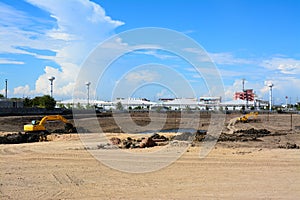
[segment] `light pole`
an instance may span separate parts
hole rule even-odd
[[[53,82],[55,79],[55,77],[53,76],[49,77],[48,79],[50,82],[50,92],[52,98],[53,96]]]
[[[272,103],[273,105],[272,97],[273,99],[272,94],[272,87],[275,85],[273,83],[269,83],[268,86],[270,88],[269,93],[269,111],[272,111]]]
[[[7,94],[8,86],[7,88],[8,84],[8,80],[6,78],[5,81],[5,97],[7,100]]]
[[[242,82],[243,88],[242,86],[243,93],[245,90],[245,86],[244,88],[245,82],[246,79],[244,78],[243,77]]]
[[[246,90],[245,89],[245,80],[247,79],[243,78],[242,80],[243,90],[243,94],[245,99],[246,97],[246,108],[248,108],[248,94]]]
[[[89,88],[91,84],[91,82],[87,82],[85,83],[87,87],[87,104],[89,107]]]

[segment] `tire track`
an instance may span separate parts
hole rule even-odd
[[[52,173],[52,175],[57,183],[60,185],[68,185],[79,186],[83,184],[83,180],[79,179],[76,177],[66,173],[67,174],[63,174],[55,173],[57,174]]]

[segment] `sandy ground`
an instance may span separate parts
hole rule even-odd
[[[191,148],[178,160],[169,166],[154,172],[138,174],[132,174],[118,171],[105,166],[91,156],[83,147],[80,141],[71,137],[60,141],[27,144],[5,145],[0,145],[0,155],[1,159],[0,172],[1,176],[0,195],[1,199],[297,199],[300,195],[300,150],[243,148],[226,148],[218,146],[204,159],[199,159],[198,155],[199,151],[198,147]]]
[[[199,152],[202,146],[191,147],[176,161],[170,165],[154,172],[144,173],[126,173],[106,166],[93,157],[84,147],[77,134],[54,136],[50,142],[20,144],[0,145],[0,199],[297,199],[300,195],[300,149],[285,149],[275,148],[280,144],[284,144],[290,140],[300,145],[300,134],[296,129],[287,134],[275,137],[264,137],[262,142],[219,142],[205,158],[199,159]],[[279,119],[272,126],[272,121],[264,119],[261,123],[238,124],[239,128],[262,127],[277,131],[289,131],[289,124]],[[104,153],[118,151],[113,149],[96,149],[92,151]],[[129,157],[124,156],[122,160],[130,166]],[[298,118],[294,118],[294,124],[299,123]],[[146,149],[141,153],[147,153],[150,149]]]

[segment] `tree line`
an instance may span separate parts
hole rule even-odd
[[[54,98],[49,95],[45,95],[43,96],[38,96],[31,99],[27,97],[24,100],[24,107],[34,107],[45,108],[49,110],[53,110],[55,108],[56,104],[56,102]]]

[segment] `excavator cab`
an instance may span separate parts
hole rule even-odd
[[[27,132],[37,132],[46,131],[46,128],[44,127],[45,126],[38,123],[34,120],[33,120],[31,124],[24,125],[24,131]]]

